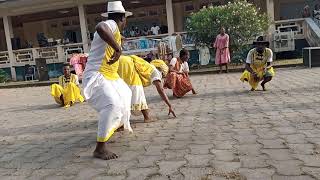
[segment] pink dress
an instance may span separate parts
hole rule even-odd
[[[70,60],[70,66],[71,64],[74,68],[76,73],[80,80],[81,79],[82,79],[83,74],[86,64],[87,60],[87,56],[84,54],[73,54],[73,55]]]
[[[222,36],[221,35],[220,33],[216,38],[214,45],[214,48],[216,48],[216,53],[215,64],[219,65],[224,64],[230,63],[230,59],[229,44],[229,36],[230,35],[226,34]],[[223,49],[224,48],[226,49]]]

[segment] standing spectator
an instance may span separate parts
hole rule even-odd
[[[135,37],[141,36],[141,35],[140,31],[138,27],[135,27]]]
[[[313,11],[313,16],[314,20],[319,27],[320,27],[320,6],[318,3],[317,5],[316,3],[315,8]]]
[[[153,35],[158,35],[159,33],[160,27],[156,25],[156,22],[155,24],[154,22],[153,27],[151,27],[151,31]]]
[[[148,36],[148,31],[149,31],[147,26],[144,26],[142,33],[143,36]]]
[[[226,28],[222,27],[220,29],[220,33],[216,38],[213,47],[217,49],[216,50],[215,64],[220,66],[220,73],[222,73],[222,66],[225,65],[226,67],[226,71],[228,74],[228,63],[230,63],[230,59],[229,44],[229,35],[225,33],[225,29]]]
[[[306,5],[303,10],[302,16],[303,18],[307,18],[311,17],[310,8],[308,5]]]
[[[135,30],[133,25],[130,31],[130,37],[135,37]]]
[[[168,33],[168,26],[164,25],[163,24],[160,28],[160,34],[164,34]]]

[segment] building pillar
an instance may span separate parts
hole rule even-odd
[[[173,34],[175,30],[174,29],[174,19],[173,15],[172,0],[166,0],[166,6],[167,18],[168,32],[171,36],[172,32]]]
[[[84,53],[88,53],[89,51],[89,44],[88,35],[87,31],[88,33],[87,23],[87,19],[85,11],[84,6],[83,4],[79,4],[78,6],[78,10],[80,22],[81,35],[82,39]]]
[[[8,21],[10,36],[10,38],[14,38],[14,34],[13,30],[12,21],[11,17],[8,17]]]
[[[12,44],[11,39],[13,36],[13,30],[11,21],[11,17],[5,16],[4,15],[3,20],[4,28],[6,41],[7,49],[10,61],[10,65],[11,75],[12,80],[14,81],[18,80],[16,78],[16,73],[14,65],[15,60],[12,48]]]
[[[268,32],[269,38],[271,37],[275,30],[275,11],[274,0],[266,0],[266,6],[267,14],[271,22],[269,28]]]

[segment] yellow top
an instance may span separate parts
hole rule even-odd
[[[141,80],[143,86],[145,87],[150,86],[152,82],[151,81],[151,75],[153,72],[155,68],[149,63],[143,59],[137,56],[133,55],[129,56],[131,57],[134,63],[135,68],[137,73],[138,73]]]
[[[110,45],[107,45],[106,49],[105,50],[105,55],[102,61],[99,71],[106,79],[112,80],[116,80],[120,78],[118,74],[119,61],[116,61],[116,62],[112,64],[108,64],[108,63],[111,59],[115,51]],[[118,27],[115,33],[114,32],[114,37],[117,43],[121,46],[121,35],[119,30]]]
[[[155,67],[143,59],[137,56],[133,55],[129,56],[121,56],[119,60],[119,67],[118,72],[121,78],[129,85],[141,85],[145,87],[151,85],[151,75],[155,69]]]
[[[162,73],[164,77],[168,74],[169,68],[166,63],[162,60],[158,59],[154,60],[153,60],[149,63],[155,66],[156,68],[160,69],[160,70]]]
[[[251,51],[249,55],[251,59],[252,63],[251,61],[250,65],[253,70],[261,71],[260,70],[264,69],[267,65],[268,60],[271,58],[272,58],[272,53],[271,49],[267,48],[266,48],[262,54],[260,56],[256,50]]]
[[[78,85],[79,83],[78,84],[78,79],[76,75],[75,74],[71,74],[69,79],[65,78],[65,76],[63,75],[59,77],[59,85],[63,87],[64,88],[66,87],[69,82],[70,84],[70,82],[75,84]]]
[[[125,84],[132,85],[141,85],[142,87],[142,83],[140,79],[139,75],[135,70],[134,63],[131,57],[129,56],[121,56],[119,59],[119,64],[118,73],[121,78],[127,83]]]

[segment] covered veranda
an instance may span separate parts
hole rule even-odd
[[[88,1],[80,0],[2,0],[0,4],[0,40],[0,68],[6,68],[10,73],[13,80],[21,80],[21,76],[15,71],[27,64],[35,65],[35,58],[47,58],[47,64],[65,63],[69,59],[72,53],[88,53],[90,46],[90,42],[94,33],[95,25],[103,19],[100,15],[106,8],[106,0],[92,0]],[[128,10],[133,12],[135,16],[128,18],[128,28],[135,27],[142,28],[146,26],[150,28],[154,23],[167,29],[157,36],[148,36],[143,38],[150,39],[158,39],[170,35],[175,32],[183,32],[184,30],[186,19],[191,13],[197,11],[205,6],[226,4],[229,0],[134,0],[136,1],[123,0],[124,5]],[[279,1],[269,0],[250,0],[258,7],[260,7],[262,11],[267,12],[272,20],[280,20],[280,6]],[[146,51],[152,50],[156,49],[154,42]],[[127,39],[132,42],[142,37],[132,37]],[[270,33],[276,28],[273,24],[270,29]],[[192,43],[185,39],[184,43]],[[43,44],[42,39],[47,41]],[[139,50],[139,46],[134,48]],[[299,0],[293,0],[298,2]]]

